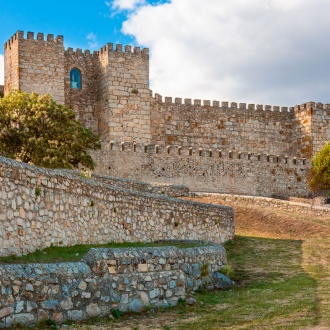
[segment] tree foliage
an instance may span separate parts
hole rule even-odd
[[[35,93],[30,94],[19,91],[15,91],[0,100],[0,154],[6,157],[12,158],[39,166],[51,168],[76,168],[80,165],[90,169],[94,169],[94,163],[92,158],[87,152],[88,149],[101,149],[99,137],[90,130],[84,127],[76,120],[74,111],[62,105],[58,104],[52,99],[50,95],[39,95]]]
[[[317,191],[322,190],[326,190],[330,189],[330,141],[323,146],[323,148],[312,158],[312,166],[310,178],[309,183],[310,188]]]

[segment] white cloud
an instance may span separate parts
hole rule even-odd
[[[92,32],[90,32],[86,37],[88,41],[88,46],[89,44],[90,49],[94,49],[98,47],[99,45],[98,41],[97,40],[97,36]]]
[[[151,88],[164,96],[183,97],[285,105],[289,106],[311,100],[330,103],[330,45],[327,41],[330,28],[330,21],[327,16],[330,10],[330,2],[326,0],[230,0],[174,0],[170,3],[151,6],[146,4],[135,8],[124,23],[122,31],[135,37],[138,44],[150,47],[151,53],[151,64],[150,68]],[[115,0],[119,9],[133,8],[138,1]]]
[[[138,6],[143,5],[146,3],[145,0],[114,0],[110,2],[107,2],[106,0],[106,5],[113,10],[133,10],[137,8]]]
[[[4,83],[4,56],[0,54],[0,85],[3,85]]]

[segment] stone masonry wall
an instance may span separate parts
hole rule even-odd
[[[222,243],[232,238],[234,234],[233,211],[230,207],[224,207],[190,202],[164,196],[130,191],[125,189],[82,178],[76,172],[48,170],[39,168],[5,158],[0,156],[0,256],[30,252],[52,245],[71,245],[85,243],[103,243],[111,241],[150,241],[162,239],[200,239]]]
[[[65,105],[74,110],[77,116],[77,119],[87,127],[93,130],[93,132],[98,133],[98,124],[96,116],[96,105],[98,89],[97,83],[98,73],[96,69],[96,63],[98,58],[97,54],[92,55],[88,50],[83,53],[79,48],[74,52],[72,48],[69,48],[64,52],[65,60],[64,74],[65,78],[64,84],[65,88]],[[70,71],[74,68],[80,69],[81,75],[81,89],[70,89]]]
[[[214,148],[207,149],[192,147],[162,146],[121,143],[114,142],[104,146],[101,151],[93,154],[97,164],[96,172],[111,176],[129,178],[144,181],[162,183],[181,184],[186,186],[193,191],[201,191],[242,194],[246,195],[269,196],[276,194],[287,196],[309,196],[306,180],[306,176],[309,166],[309,160],[298,158],[292,158],[268,154],[258,154],[246,152],[241,153],[224,151]]]
[[[76,321],[85,319],[89,317],[108,316],[112,308],[123,311],[140,311],[150,306],[166,307],[177,304],[178,299],[185,297],[186,292],[199,288],[203,283],[209,287],[217,287],[216,282],[212,281],[213,275],[227,263],[225,249],[221,246],[213,243],[213,246],[179,249],[174,247],[152,248],[100,249],[91,249],[81,262],[52,264],[8,265],[0,265],[0,328],[5,328],[16,325],[34,325],[42,320],[51,319],[59,323],[69,320]]]
[[[259,206],[272,209],[284,210],[285,211],[298,213],[302,214],[306,214],[322,216],[330,216],[330,208],[325,206],[318,206],[301,202],[291,201],[274,198],[261,197],[224,194],[198,193],[197,196],[213,196],[221,198],[225,201],[234,203],[238,205],[253,206]]]
[[[161,96],[156,93],[154,101],[154,108],[151,114],[152,134],[152,143],[162,145],[176,145],[203,148],[216,148],[228,151],[233,150],[240,152],[252,152],[257,153],[261,152],[266,154],[294,156],[299,155],[299,149],[297,143],[293,138],[294,109],[258,105],[241,103],[242,104],[223,102],[213,101],[212,106],[210,101],[206,101],[196,100],[192,103],[191,99],[185,99],[183,104],[181,98],[177,98],[172,103],[172,98],[166,97],[164,103]]]
[[[150,131],[151,93],[149,86],[149,49],[144,49],[141,51],[139,47],[135,47],[132,53],[131,46],[127,46],[123,49],[122,45],[116,45],[114,50],[113,44],[109,43],[99,51],[100,61],[100,74],[99,83],[101,92],[98,105],[99,131],[99,135],[103,141],[108,141],[120,139],[124,141],[136,141],[142,143],[149,143],[151,138]]]
[[[107,176],[93,175],[92,178],[97,181],[108,184],[109,185],[113,185],[127,189],[143,192],[167,195],[173,197],[184,197],[189,196],[190,193],[188,188],[186,186],[169,184],[153,183],[154,184],[139,181],[112,177]]]

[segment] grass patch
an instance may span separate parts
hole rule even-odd
[[[130,242],[118,243],[110,242],[106,244],[75,245],[67,247],[57,246],[53,246],[40,250],[21,256],[17,256],[13,255],[5,257],[0,257],[0,264],[12,264],[43,263],[73,262],[80,261],[85,254],[92,248],[122,248],[145,247],[154,247],[171,246],[175,246],[179,248],[188,248],[200,246],[202,245],[197,243],[173,242],[152,242],[148,243],[138,242]]]

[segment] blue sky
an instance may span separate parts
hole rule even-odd
[[[0,0],[0,41],[2,46],[6,40],[18,30],[26,31],[49,33],[56,35],[63,35],[65,38],[65,47],[81,48],[86,49],[97,49],[103,46],[108,42],[128,44],[134,44],[134,37],[121,33],[122,23],[130,13],[130,10],[121,9],[111,0],[107,1],[99,0],[88,1],[84,0],[80,1],[73,0],[41,1],[32,0],[26,1],[14,1]],[[127,2],[126,7],[136,8],[141,3],[147,3],[152,4],[165,2],[167,1],[149,1],[143,2],[131,0]],[[4,54],[2,48],[0,54]]]
[[[165,96],[288,106],[310,101],[330,103],[330,45],[328,41],[330,29],[330,0],[324,0],[159,0],[99,0],[89,1],[59,0],[55,2],[37,1],[16,1],[0,0],[0,38],[3,43],[18,30],[58,34],[63,35],[66,47],[96,50],[108,42],[150,47],[150,86],[153,91]],[[0,85],[3,81],[3,50],[0,49]]]

